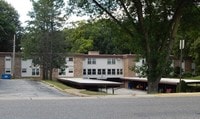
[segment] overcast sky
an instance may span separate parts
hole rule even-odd
[[[31,4],[30,0],[4,0],[6,1],[13,6],[16,10],[16,12],[17,10],[20,16],[20,21],[23,23],[29,19],[29,16],[27,16],[29,10],[30,12],[32,9],[32,2]]]
[[[33,9],[32,6],[32,2],[31,4],[30,0],[4,0],[6,1],[13,6],[16,10],[16,12],[17,10],[20,16],[20,19],[19,19],[22,23],[23,26],[27,25],[25,23],[25,21],[26,21],[30,19],[28,15],[27,17],[28,12],[32,10]],[[75,15],[71,17],[70,18],[68,22],[81,20],[83,19],[87,19],[89,18],[85,16],[83,17],[76,17]],[[63,0],[65,1],[67,0]]]

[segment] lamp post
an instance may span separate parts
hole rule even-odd
[[[182,73],[182,61],[183,59],[182,54],[185,44],[185,40],[180,40],[180,46],[179,44],[180,48],[179,46],[180,52],[180,65],[179,63],[180,67],[180,74],[179,87],[179,92],[181,92],[181,87]]]

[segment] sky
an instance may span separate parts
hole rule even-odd
[[[19,14],[20,16],[19,20],[21,21],[22,25],[22,26],[26,26],[26,25],[25,21],[30,20],[30,17],[28,16],[27,15],[30,10],[31,12],[33,8],[32,6],[32,2],[31,4],[30,0],[4,0],[7,2],[12,5]],[[81,20],[87,19],[90,18],[86,16],[82,17],[77,17],[76,15],[72,15],[69,19],[68,22],[76,21]]]
[[[30,0],[4,0],[6,1],[13,6],[18,13],[19,13],[20,17],[20,19],[19,19],[22,23],[23,26],[25,23],[25,21],[29,20],[29,16],[27,16],[29,10],[30,12],[32,9],[32,2],[31,4]]]

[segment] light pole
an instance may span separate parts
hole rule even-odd
[[[12,62],[12,76],[14,79],[15,73],[15,46],[16,48],[15,41],[15,35],[14,33],[13,46],[13,52],[12,57],[13,55]]]
[[[180,52],[180,65],[179,63],[180,67],[180,74],[179,87],[179,92],[181,92],[181,87],[182,73],[182,59],[183,61],[182,52],[183,51],[185,44],[185,40],[180,40],[180,48],[179,46]]]

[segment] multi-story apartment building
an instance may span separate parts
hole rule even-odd
[[[66,64],[60,69],[54,69],[53,72],[53,77],[57,78],[60,77],[68,77],[81,78],[102,79],[128,77],[139,76],[135,72],[131,70],[131,67],[135,65],[140,66],[146,61],[143,59],[138,60],[140,61],[136,61],[136,55],[132,54],[111,55],[105,54],[99,54],[99,52],[96,52],[92,51],[87,54],[77,54],[66,56]],[[25,60],[21,57],[20,53],[16,53],[15,62],[14,73],[16,78],[34,77],[39,78],[41,77],[41,71],[40,66],[35,65],[33,64],[31,59]],[[0,52],[0,74],[12,74],[12,53],[8,52]],[[191,60],[186,60],[182,63],[183,67],[183,71],[188,72],[193,70],[194,66],[191,62]],[[178,60],[173,60],[172,66],[179,66],[178,64]]]
[[[126,76],[132,77],[130,76],[135,76],[135,73],[129,69],[129,68],[135,64],[135,59],[134,61],[135,55],[128,54],[120,55],[112,55],[100,54],[97,52],[90,52],[87,54],[77,54],[69,56],[66,59],[66,64],[64,68],[60,69],[57,70],[57,73],[54,73],[54,77],[77,77],[84,78],[99,79],[118,78]]]

